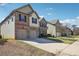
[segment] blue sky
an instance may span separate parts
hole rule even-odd
[[[74,3],[76,4],[66,4],[62,3],[64,4],[49,3],[45,4],[47,3],[38,3],[40,4],[37,3],[35,4],[31,4],[31,5],[36,12],[37,12],[39,16],[41,16],[45,17],[45,19],[49,21],[54,19],[58,19],[63,23],[67,23],[79,25],[79,4]],[[18,3],[14,4],[0,4],[0,21],[1,21],[13,10],[19,7],[27,4],[28,3],[23,4],[25,3]]]

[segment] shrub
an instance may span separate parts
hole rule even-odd
[[[53,35],[52,37],[54,38],[56,36]]]
[[[0,39],[2,39],[2,35],[0,35]]]
[[[39,38],[46,37],[48,36],[46,35],[41,34],[40,33]]]
[[[52,37],[52,35],[51,34],[47,34],[47,37]]]
[[[3,45],[6,41],[7,43],[7,39],[0,39],[0,44]]]

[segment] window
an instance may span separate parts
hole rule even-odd
[[[46,24],[42,24],[44,25],[45,28],[46,26]]]
[[[13,21],[13,16],[12,18],[12,23]]]
[[[26,23],[26,16],[24,16],[25,19],[24,20]]]
[[[21,21],[21,14],[19,14],[19,21]]]
[[[42,27],[46,27],[46,24],[42,23],[40,23],[41,28]]]
[[[9,25],[9,21],[8,19],[8,23]]]
[[[26,22],[26,16],[19,14],[19,21],[23,21]]]
[[[33,23],[37,24],[37,19],[32,17],[32,23]]]

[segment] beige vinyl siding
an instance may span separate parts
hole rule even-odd
[[[29,18],[29,22],[30,32],[29,30],[30,34],[30,36],[29,34],[30,38],[33,38],[33,35],[35,39],[36,38],[39,36],[39,20],[36,14],[34,13],[33,12]],[[33,23],[32,22],[32,17],[36,18],[37,20],[37,24]]]
[[[15,16],[12,16],[8,18],[1,26],[1,34],[3,38],[8,38],[15,39]],[[12,20],[13,17],[13,22]]]
[[[31,13],[33,14],[29,17],[29,23],[30,27],[37,27],[38,29],[39,25],[39,20],[36,14],[35,13]],[[33,23],[32,22],[32,17],[36,18],[37,20],[37,24]]]
[[[28,6],[20,9],[17,10],[19,11],[27,14],[28,13],[32,12],[32,9]]]
[[[48,23],[47,25],[48,29],[47,30],[47,34],[51,34],[53,37],[53,35],[56,36],[56,27],[53,25]]]

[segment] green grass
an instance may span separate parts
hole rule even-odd
[[[74,36],[70,36],[73,38],[79,38],[79,35],[72,35]]]
[[[68,44],[72,44],[74,42],[78,40],[70,37],[55,37],[57,38],[50,37],[46,37],[50,40],[53,40],[59,42]]]

